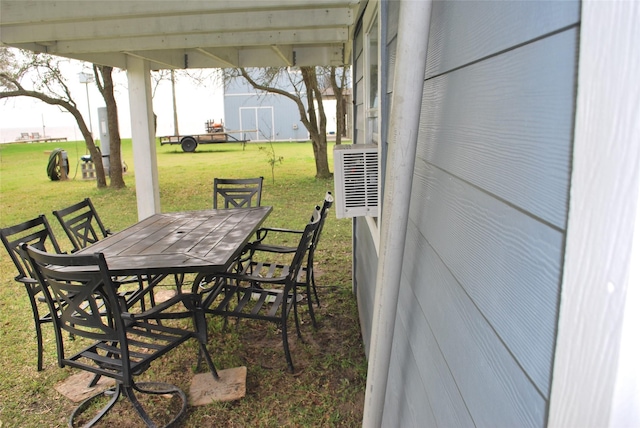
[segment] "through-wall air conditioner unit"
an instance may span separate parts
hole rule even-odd
[[[378,146],[374,144],[354,144],[350,145],[336,145],[334,149],[334,175],[336,218],[367,216],[378,216],[379,189],[378,182],[379,166],[378,159]]]

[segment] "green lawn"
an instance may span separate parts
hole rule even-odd
[[[275,328],[255,321],[244,321],[225,330],[217,320],[210,320],[210,347],[219,368],[248,366],[247,396],[236,402],[191,408],[180,426],[191,427],[359,426],[361,422],[366,370],[355,299],[351,291],[351,220],[337,220],[332,209],[329,215],[316,256],[316,269],[322,307],[316,312],[320,327],[314,332],[304,307],[302,313],[304,342],[291,335],[290,339],[296,374],[287,373],[280,337]],[[314,206],[322,201],[325,192],[333,189],[333,180],[316,180],[311,143],[273,143],[275,156],[284,160],[274,168],[275,182],[264,144],[252,143],[245,145],[235,143],[199,146],[195,153],[183,153],[179,146],[157,146],[157,152],[162,212],[211,208],[213,177],[265,177],[262,204],[275,208],[266,224],[280,227],[301,228],[306,222]],[[51,212],[87,197],[91,197],[105,224],[114,232],[137,222],[134,166],[130,140],[123,141],[123,158],[129,168],[125,178],[127,188],[121,190],[97,189],[94,181],[82,180],[79,159],[86,151],[82,142],[0,144],[0,228],[18,223],[43,213],[47,215],[64,249],[71,248]],[[0,379],[0,427],[64,426],[73,404],[53,389],[55,384],[69,376],[73,370],[57,368],[55,344],[52,329],[44,325],[45,341],[44,371],[36,372],[36,347],[32,316],[25,290],[13,280],[15,270],[5,251],[0,252],[0,363],[3,369]],[[143,377],[175,383],[186,391],[195,366],[197,345],[194,341],[158,361]],[[50,181],[46,173],[48,153],[55,148],[67,150],[71,167],[68,181]],[[128,422],[129,410],[123,406],[101,426],[141,426],[135,418]]]

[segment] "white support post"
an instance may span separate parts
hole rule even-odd
[[[157,164],[153,110],[152,105],[149,62],[135,57],[127,56],[127,70],[129,93],[132,141],[135,172],[138,218],[141,220],[161,211],[160,205],[158,171]]]
[[[370,344],[363,424],[364,428],[376,428],[381,426],[389,371],[401,276],[415,158],[420,118],[432,4],[430,0],[422,1],[401,1],[400,8],[396,65],[393,98],[391,102],[389,136],[390,148],[386,171],[384,202],[382,209],[380,251],[376,282],[371,344]]]

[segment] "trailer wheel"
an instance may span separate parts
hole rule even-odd
[[[184,137],[181,141],[181,146],[184,152],[194,152],[197,146],[198,145],[196,140],[192,137]]]

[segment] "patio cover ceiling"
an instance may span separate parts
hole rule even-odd
[[[338,65],[349,64],[353,29],[365,0],[206,0],[139,0],[135,1],[111,0],[96,1],[86,0],[1,0],[0,5],[0,42],[4,45],[126,69],[127,55],[149,61],[150,69],[215,68],[279,66]]]

